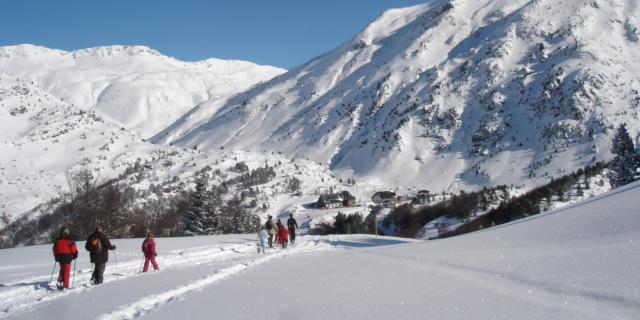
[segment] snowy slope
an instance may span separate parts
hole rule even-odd
[[[0,214],[7,214],[10,220],[43,202],[56,198],[68,187],[65,175],[70,171],[78,167],[85,167],[96,173],[97,178],[109,179],[117,176],[118,171],[111,166],[111,162],[125,150],[145,153],[158,147],[141,141],[138,137],[116,123],[90,110],[84,110],[70,105],[58,98],[29,83],[19,80],[13,75],[0,73]]]
[[[26,214],[34,218],[49,209],[37,207],[70,191],[67,176],[71,173],[86,169],[92,173],[97,184],[116,178],[121,185],[132,188],[137,192],[138,204],[174,195],[178,192],[191,190],[197,171],[211,173],[210,186],[240,175],[229,170],[239,162],[245,162],[251,170],[268,164],[275,168],[276,177],[269,183],[258,186],[262,190],[255,198],[260,205],[267,204],[268,210],[252,209],[265,218],[267,214],[282,215],[283,206],[291,202],[301,205],[300,201],[315,202],[320,188],[338,184],[337,180],[327,167],[302,159],[292,160],[277,154],[254,152],[227,152],[218,150],[204,151],[157,145],[146,142],[126,128],[92,110],[85,110],[70,104],[32,84],[8,74],[0,73],[0,218],[0,230],[8,223]],[[285,189],[285,179],[295,176],[302,181],[301,191],[306,197],[291,196]],[[242,190],[234,190],[228,196],[237,196]]]
[[[14,74],[27,81],[32,82],[51,94],[55,95],[76,106],[88,110],[95,110],[121,123],[144,138],[150,137],[166,127],[192,108],[205,101],[209,101],[209,105],[217,101],[221,102],[233,95],[246,89],[259,82],[267,80],[285,71],[274,67],[257,65],[249,62],[212,59],[194,62],[184,62],[165,56],[154,50],[143,46],[114,46],[90,48],[69,52],[30,45],[0,47],[0,71]]]
[[[609,142],[613,127],[626,121],[633,135],[637,135],[640,113],[640,41],[640,8],[635,0],[581,1],[531,0],[434,0],[418,6],[387,11],[351,40],[332,51],[231,99],[220,109],[198,110],[179,120],[154,138],[154,142],[209,149],[224,148],[280,151],[291,157],[305,157],[326,164],[343,176],[358,175],[380,185],[393,183],[396,179],[402,185],[422,185],[429,189],[453,191],[485,185],[520,183],[535,184],[594,161],[610,159]]]
[[[115,240],[118,256],[113,255],[107,269],[106,283],[98,287],[81,287],[62,293],[46,290],[52,264],[49,245],[0,250],[0,317],[16,319],[42,319],[54,316],[67,319],[172,319],[176,318],[207,319],[214,314],[221,319],[343,319],[423,319],[637,319],[640,315],[640,279],[637,275],[640,217],[636,209],[640,183],[636,183],[560,210],[460,237],[428,242],[403,239],[360,235],[333,237],[304,237],[297,246],[286,250],[271,250],[264,256],[256,254],[253,235],[158,239],[160,271],[143,275],[136,274],[140,267],[139,239]],[[76,284],[86,283],[90,273],[87,256],[83,251],[79,260]]]

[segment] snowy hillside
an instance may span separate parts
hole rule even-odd
[[[35,86],[17,79],[12,75],[0,73],[0,213],[7,214],[10,221],[17,214],[22,213],[42,203],[59,196],[62,190],[68,189],[65,175],[76,167],[84,166],[95,172],[99,177],[110,178],[118,175],[111,164],[118,155],[126,150],[137,150],[143,153],[158,147],[142,142],[138,137],[122,127],[91,110],[85,110],[72,106]]]
[[[106,283],[95,287],[85,287],[91,271],[86,252],[81,253],[78,263],[74,289],[61,292],[47,289],[53,261],[49,245],[0,250],[0,317],[15,319],[42,319],[54,316],[67,319],[208,319],[213,314],[222,319],[270,319],[274,318],[339,319],[347,316],[354,319],[582,319],[637,319],[640,315],[640,279],[637,275],[640,217],[637,213],[637,199],[640,195],[640,184],[636,183],[563,209],[487,230],[449,239],[427,242],[404,239],[361,235],[321,237],[304,236],[297,245],[286,250],[274,249],[263,255],[255,253],[255,236],[224,236],[157,239],[161,271],[140,275],[140,239],[115,240],[117,256],[112,253],[105,276]]]
[[[238,163],[245,163],[250,170],[269,165],[275,169],[275,177],[268,183],[259,185],[260,191],[246,198],[247,206],[252,198],[258,204],[266,206],[265,210],[253,208],[260,216],[284,214],[284,208],[293,207],[315,201],[319,192],[333,185],[338,185],[338,181],[328,168],[303,159],[291,160],[277,154],[252,152],[227,152],[218,150],[204,151],[157,145],[145,142],[126,128],[103,116],[98,111],[84,110],[72,105],[34,85],[7,74],[0,74],[0,218],[0,229],[8,223],[26,214],[34,217],[50,212],[51,207],[37,207],[69,192],[69,175],[82,170],[90,171],[98,184],[115,178],[119,184],[135,190],[139,205],[172,196],[182,191],[191,190],[196,174],[209,173],[211,186],[237,177],[241,174],[230,170]],[[286,190],[285,183],[290,176],[301,180],[301,197],[293,196]],[[232,186],[228,197],[237,196],[248,189]]]
[[[273,67],[256,65],[250,62],[213,59],[195,62],[180,61],[143,46],[114,46],[90,48],[69,52],[30,45],[0,47],[0,71],[13,74],[42,88],[46,91],[84,110],[95,110],[121,123],[144,138],[152,136],[172,123],[186,112],[206,100],[209,108],[215,108],[215,102],[221,103],[229,97],[246,89],[259,82],[268,80],[286,70]]]
[[[551,177],[597,161],[610,159],[609,142],[614,126],[626,121],[632,134],[638,135],[640,113],[640,8],[635,0],[560,1],[500,0],[434,0],[418,6],[387,11],[351,40],[332,51],[231,99],[221,108],[195,109],[155,137],[154,142],[209,149],[226,148],[279,151],[291,157],[304,157],[327,164],[342,177],[356,175],[380,184],[420,185],[431,190],[453,191],[494,184],[539,184]]]

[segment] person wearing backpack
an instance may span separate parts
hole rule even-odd
[[[69,289],[69,282],[71,267],[71,262],[78,257],[78,252],[76,244],[70,237],[70,233],[67,227],[62,227],[53,246],[53,252],[55,261],[60,263],[60,269],[57,282],[57,289],[62,290],[65,288]]]
[[[159,268],[155,258],[157,256],[155,242],[153,235],[150,231],[147,236],[143,242],[142,247],[142,251],[145,257],[145,261],[143,269],[143,272],[147,272],[149,267],[149,261],[153,265],[154,271],[159,270]]]
[[[276,233],[275,227],[271,215],[269,215],[267,220],[265,224],[265,228],[268,235],[268,244],[270,248],[273,248],[273,244],[274,236]]]
[[[296,232],[298,228],[298,225],[296,220],[294,219],[293,214],[290,214],[290,216],[288,220],[287,221],[287,225],[290,237],[290,240],[291,244],[295,244]]]
[[[103,277],[106,265],[109,255],[108,250],[116,250],[116,246],[111,244],[106,235],[102,232],[102,228],[98,224],[93,234],[90,235],[85,245],[85,249],[90,252],[90,262],[95,265],[91,280],[93,284],[101,284],[103,281]]]

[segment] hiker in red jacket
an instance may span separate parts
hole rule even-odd
[[[157,256],[155,242],[153,235],[150,231],[142,244],[142,251],[145,257],[145,261],[143,269],[143,272],[147,272],[149,267],[149,261],[153,266],[154,270],[159,270],[155,257]]]
[[[77,258],[78,252],[76,244],[70,237],[70,232],[66,227],[62,227],[54,243],[53,250],[55,261],[60,263],[60,268],[57,285],[58,289],[69,288],[69,280],[71,268],[71,262]]]
[[[285,226],[278,220],[277,224],[276,222],[277,228],[277,235],[278,243],[283,246],[282,247],[283,249],[287,247],[289,235],[289,232]]]

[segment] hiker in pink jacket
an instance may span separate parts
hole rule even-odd
[[[153,235],[150,231],[142,244],[142,251],[145,257],[145,261],[144,265],[143,272],[147,272],[149,267],[149,262],[151,262],[155,270],[160,270],[155,259],[156,255],[157,257],[155,242]]]

